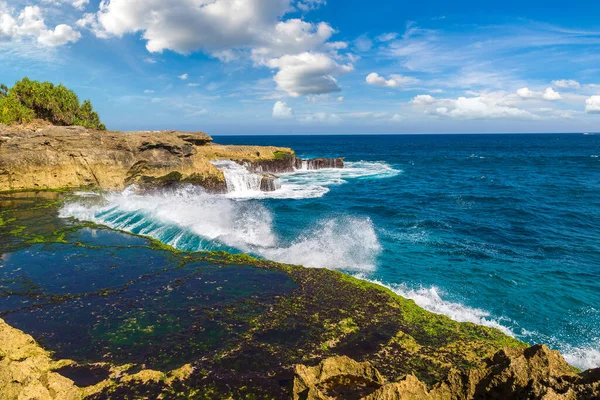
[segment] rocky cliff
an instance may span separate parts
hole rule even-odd
[[[204,133],[190,133],[174,131],[132,132],[99,131],[76,127],[66,127],[46,126],[29,128],[0,126],[0,191],[32,189],[59,189],[91,186],[109,190],[120,189],[135,183],[144,186],[162,186],[180,182],[197,184],[213,191],[225,191],[225,183],[223,173],[210,163],[214,159],[228,159],[258,165],[280,159],[295,159],[292,149],[255,146],[224,146],[212,143],[212,138]]]
[[[33,127],[12,127],[0,125],[0,191],[93,187],[109,190],[120,190],[132,184],[145,188],[164,187],[182,183],[199,185],[214,193],[227,191],[224,173],[210,162],[217,160],[231,160],[243,165],[253,172],[263,174],[262,190],[271,191],[278,189],[277,174],[291,172],[299,169],[344,168],[342,158],[305,160],[297,158],[292,149],[263,146],[225,146],[212,143],[212,137],[200,132],[160,131],[127,132],[90,130],[80,127],[61,127],[48,125]]]

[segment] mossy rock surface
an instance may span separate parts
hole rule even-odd
[[[311,368],[332,357],[344,357],[376,368],[382,382],[398,382],[411,374],[428,389],[443,382],[450,376],[484,370],[492,357],[500,351],[521,351],[528,346],[494,329],[467,323],[458,323],[444,316],[430,313],[383,287],[353,278],[340,272],[283,264],[222,252],[189,253],[178,251],[149,239],[56,216],[64,194],[40,195],[22,193],[0,195],[0,251],[5,254],[0,276],[0,315],[7,323],[29,334],[56,358],[73,359],[78,368],[62,370],[91,385],[81,393],[91,398],[262,398],[290,399],[298,364]],[[364,396],[374,393],[383,383],[371,384],[358,379],[333,378],[336,389],[326,389],[331,393],[352,382],[364,386]]]

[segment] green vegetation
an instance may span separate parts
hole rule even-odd
[[[77,125],[92,129],[106,130],[106,128],[88,100],[80,103],[78,96],[61,84],[55,85],[49,82],[33,81],[25,77],[11,88],[0,84],[0,123],[11,125],[15,124],[28,123],[37,118],[47,121],[55,125],[66,126]]]

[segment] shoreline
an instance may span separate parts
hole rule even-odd
[[[231,265],[234,269],[248,265],[267,271],[279,271],[290,277],[303,288],[299,293],[296,288],[293,296],[300,296],[286,307],[292,306],[294,302],[302,299],[301,304],[307,304],[293,313],[301,315],[306,312],[307,319],[299,325],[308,329],[323,330],[324,338],[330,337],[314,347],[308,346],[321,355],[315,358],[311,357],[299,364],[292,361],[289,366],[293,372],[291,382],[293,388],[291,393],[303,393],[307,390],[316,393],[323,390],[323,383],[311,382],[310,368],[319,362],[324,363],[320,368],[327,368],[331,364],[354,372],[356,379],[364,375],[369,368],[378,368],[375,379],[371,373],[367,374],[373,393],[397,390],[399,386],[410,384],[411,390],[419,390],[427,396],[433,397],[444,394],[449,395],[466,389],[455,386],[449,375],[456,374],[461,376],[467,371],[481,371],[477,373],[469,372],[470,379],[479,374],[490,374],[493,369],[485,369],[486,362],[501,363],[502,358],[525,357],[523,362],[529,365],[537,358],[552,360],[562,366],[552,371],[577,377],[575,370],[568,366],[557,352],[553,352],[542,346],[535,346],[525,350],[527,345],[505,335],[496,329],[480,326],[470,323],[458,323],[445,316],[428,312],[416,305],[414,301],[405,299],[385,287],[355,278],[341,272],[281,264],[248,256],[244,254],[234,255],[223,252],[188,253],[180,251],[153,239],[144,238],[126,231],[128,237],[137,238],[148,243],[145,247],[158,254],[168,253],[177,259],[186,260],[184,265],[189,265],[194,259],[203,260],[223,266]],[[177,390],[192,390],[195,384],[191,376],[199,372],[193,361],[188,368],[188,362],[181,366],[186,371],[182,376],[179,368],[169,371],[149,369],[145,370],[134,370],[130,373],[113,371],[123,371],[118,365],[113,365],[109,377],[84,390],[89,390],[99,384],[100,392],[96,394],[96,398],[103,398],[111,393],[134,393],[142,387],[151,387],[164,393],[174,389],[173,385],[181,385]],[[62,224],[67,223],[64,228],[51,232],[49,237],[28,236],[29,228],[25,227],[19,233],[12,228],[11,232],[25,239],[24,246],[69,246],[71,235],[77,235],[83,228],[107,232],[108,236],[123,234],[111,228],[90,223],[57,221]],[[286,315],[290,315],[284,308],[268,313],[262,324],[256,326],[257,331],[251,335],[256,337],[243,346],[251,346],[235,357],[238,357],[258,343],[265,340],[261,335],[256,336],[259,331],[267,328],[266,332],[279,331],[289,323]],[[440,367],[428,361],[417,369],[415,365],[406,370],[405,362],[397,363],[408,355],[410,359],[430,360],[429,356],[421,358],[430,351],[438,352],[438,357],[445,359],[452,354],[456,357],[469,359],[466,366],[460,366],[464,361],[458,364],[451,363],[434,373]],[[348,340],[353,341],[359,338],[352,339],[358,332],[363,332],[366,348],[348,359],[346,354],[343,343]],[[57,210],[62,203],[61,194],[56,193],[55,199],[43,200],[38,206],[44,211],[43,215],[48,214],[48,210]],[[340,319],[336,324],[327,323],[323,326],[321,321],[312,319],[311,314],[318,309],[317,315],[329,315],[330,312],[335,311],[329,318]],[[89,249],[106,247],[101,243],[83,242],[79,245],[84,253]],[[415,379],[398,377],[397,373],[389,373],[398,367],[410,376],[417,374]],[[1,225],[5,230],[20,222],[5,217]],[[582,377],[581,388],[593,389],[595,383],[587,381]],[[294,349],[298,344],[284,343],[278,345],[287,351]],[[378,336],[387,331],[391,341],[386,344]],[[375,308],[365,314],[356,312],[366,306]],[[540,387],[547,391],[553,385],[545,380]],[[354,309],[352,318],[342,318],[347,312],[347,308]],[[303,297],[311,293],[312,287],[320,294],[316,297]],[[278,363],[285,362],[284,353],[278,353]],[[395,328],[386,325],[396,320],[401,324]],[[118,296],[118,292],[107,292],[102,296]],[[364,300],[373,297],[377,301],[364,304]],[[16,197],[31,201],[24,193]],[[331,309],[332,304],[341,301],[335,310]],[[394,331],[399,328],[402,333],[400,337]],[[7,211],[3,210],[0,216],[7,217]],[[240,379],[245,379],[243,374],[235,374]],[[81,367],[85,376],[88,367]],[[504,352],[502,356],[494,355],[498,351]],[[510,368],[510,363],[500,369]],[[391,358],[390,351],[397,355]],[[535,369],[544,367],[536,364]],[[5,199],[12,196],[4,194]],[[381,316],[390,314],[385,319]],[[375,348],[368,350],[376,343]],[[430,377],[422,381],[426,375]],[[287,303],[285,301],[276,307]],[[230,354],[231,349],[224,354]],[[423,372],[432,369],[424,375]],[[63,301],[70,301],[66,297]],[[311,311],[312,306],[317,308]],[[325,348],[323,343],[328,343]],[[421,353],[427,349],[427,353]],[[585,376],[593,372],[589,371]],[[389,347],[387,351],[382,350]],[[378,350],[379,346],[384,347]]]

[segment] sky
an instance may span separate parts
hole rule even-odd
[[[83,99],[90,99],[110,130],[177,129],[220,134],[492,133],[600,131],[600,1],[582,0],[425,1],[297,0],[0,0],[0,83],[10,85],[23,77],[65,84]]]

